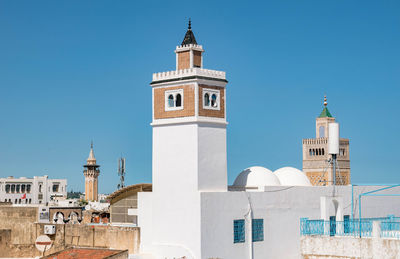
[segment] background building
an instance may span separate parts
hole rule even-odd
[[[104,249],[108,248],[125,250],[128,249],[130,254],[138,253],[139,241],[139,230],[137,227],[107,226],[95,224],[90,225],[74,222],[74,217],[78,215],[78,221],[81,216],[82,208],[77,208],[47,207],[47,220],[40,219],[46,214],[42,212],[45,207],[37,205],[17,206],[0,204],[0,258],[38,258],[43,256],[43,253],[36,249],[35,242],[38,236],[47,235],[53,240],[50,250],[45,253],[45,255],[60,251],[72,246],[79,247],[87,247]],[[87,254],[84,256],[73,257],[75,258],[95,258]],[[57,223],[55,224],[55,218],[58,218]],[[48,221],[50,215],[51,221]],[[60,214],[65,216],[61,218]],[[63,221],[68,219],[68,222]]]
[[[327,106],[326,95],[324,101],[324,109],[316,120],[316,138],[308,139],[303,139],[303,171],[308,177],[310,181],[313,185],[318,185],[322,186],[327,185],[332,185],[333,181],[333,170],[332,165],[327,161],[331,158],[328,153],[329,123],[335,122],[335,119],[328,110]],[[351,183],[349,149],[349,139],[340,138],[340,143],[339,154],[337,157],[337,164],[338,166],[336,176],[336,183],[339,185],[347,185]]]
[[[5,201],[15,204],[46,204],[51,201],[63,199],[67,198],[67,179],[49,179],[47,175],[44,176],[35,176],[32,178],[28,178],[24,177],[18,178],[11,177],[5,178],[0,178],[0,201],[4,202]]]
[[[110,202],[110,220],[112,224],[133,224],[137,225],[138,221],[138,215],[137,211],[138,205],[138,192],[152,192],[152,184],[136,184],[134,185],[130,185],[116,191],[108,196],[107,200]]]

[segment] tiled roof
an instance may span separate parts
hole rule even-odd
[[[333,117],[329,111],[327,107],[325,107],[319,116],[319,118],[328,117]]]
[[[191,20],[189,19],[188,29],[183,40],[181,44],[181,46],[193,44],[197,45],[197,43],[194,35],[191,29]]]
[[[141,183],[139,184],[138,184],[127,186],[118,190],[107,196],[107,200],[110,201],[111,204],[119,200],[124,196],[122,194],[128,193],[143,192],[151,192],[152,190],[152,184],[146,183]]]
[[[41,258],[54,259],[81,259],[85,258],[96,259],[103,259],[122,253],[127,253],[127,250],[114,250],[110,249],[94,248],[69,248],[49,255]]]

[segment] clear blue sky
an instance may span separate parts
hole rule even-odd
[[[302,138],[315,137],[315,119],[322,110],[323,95],[327,93],[329,110],[340,121],[342,137],[350,138],[352,183],[400,183],[398,164],[400,140],[399,103],[400,95],[400,1],[176,1],[11,1],[0,0],[0,176],[28,176],[48,174],[51,178],[68,178],[69,189],[84,191],[82,167],[89,153],[90,141],[94,141],[96,158],[101,166],[100,193],[109,193],[115,190],[117,183],[117,159],[121,154],[127,158],[127,184],[151,181],[151,89],[149,85],[153,72],[175,70],[175,48],[182,40],[186,30],[188,17],[192,18],[193,30],[198,41],[205,49],[204,68],[226,70],[229,83],[227,87],[228,145],[228,176],[230,184],[242,169],[254,165],[260,165],[274,170],[284,166],[302,167]]]

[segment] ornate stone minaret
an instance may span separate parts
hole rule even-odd
[[[94,155],[93,147],[93,143],[91,143],[91,148],[88,159],[87,158],[87,163],[84,167],[85,185],[85,200],[90,201],[97,201],[98,199],[98,177],[100,173],[99,166],[100,168],[100,166],[96,164],[96,159]]]
[[[316,120],[316,138],[308,139],[303,139],[303,169],[312,184],[317,186],[326,185],[331,185],[333,182],[333,177],[332,166],[327,162],[330,158],[328,151],[329,123],[335,122],[335,118],[332,116],[327,107],[327,100],[325,95],[324,100],[324,109]],[[341,185],[346,185],[350,184],[350,170],[349,147],[349,139],[340,138],[340,142],[339,155],[337,156],[338,168],[336,176],[336,184]]]

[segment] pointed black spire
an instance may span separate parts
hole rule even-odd
[[[182,47],[183,45],[196,44],[197,46],[197,43],[194,35],[191,29],[191,20],[189,17],[188,29],[182,42],[181,45]]]

